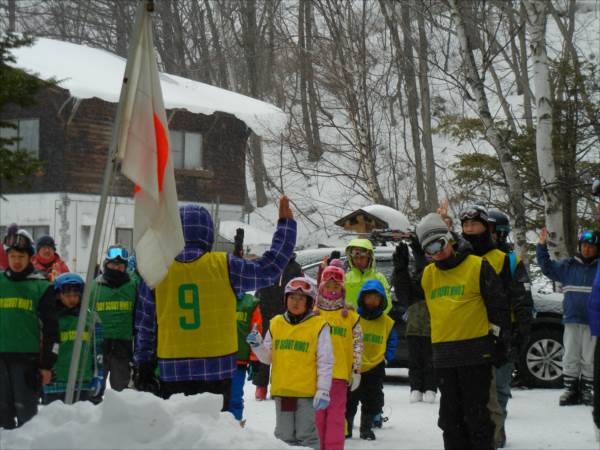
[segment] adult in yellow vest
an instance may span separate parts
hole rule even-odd
[[[139,287],[135,321],[136,330],[134,360],[137,367],[135,380],[136,388],[143,390],[153,390],[156,385],[155,371],[158,364],[161,396],[167,398],[176,393],[193,394],[208,392],[222,395],[224,400],[223,409],[227,411],[232,379],[237,367],[236,299],[246,292],[274,284],[293,253],[296,237],[296,224],[287,197],[282,197],[279,206],[279,219],[270,249],[257,259],[247,260],[222,252],[213,252],[214,230],[212,219],[208,211],[199,205],[189,204],[179,208],[185,242],[185,248],[175,259],[163,281],[153,291],[142,281]]]
[[[391,302],[392,300],[389,284],[384,274],[377,271],[373,245],[368,239],[353,239],[348,244],[345,252],[349,266],[349,270],[345,279],[346,303],[356,308],[358,304],[358,298],[360,290],[366,281],[375,279],[380,281],[384,287],[386,292],[386,296],[389,300],[385,310],[386,315],[390,311],[392,306]]]
[[[361,406],[360,439],[375,440],[375,435],[372,430],[374,417],[379,414],[384,405],[383,384],[386,362],[392,358],[396,350],[398,339],[394,328],[394,322],[385,312],[388,303],[389,303],[385,286],[378,280],[368,280],[362,287],[359,293],[358,306],[358,312],[360,316],[360,325],[363,332],[363,348],[361,366],[361,377],[358,389],[350,393],[347,405],[346,418],[348,425],[348,437],[352,437],[352,429],[359,401]]]
[[[319,450],[321,446],[315,423],[315,410],[322,410],[328,407],[334,361],[329,325],[323,318],[313,313],[316,294],[314,286],[308,278],[298,277],[289,281],[285,288],[284,299],[286,312],[273,318],[263,340],[258,332],[254,329],[246,339],[261,362],[272,365],[271,392],[276,404],[276,416],[275,437],[291,445],[299,445]]]
[[[500,217],[496,211],[491,219],[487,209],[479,205],[471,205],[463,210],[460,214],[463,238],[471,244],[473,253],[486,259],[500,278],[502,282],[507,301],[512,313],[511,348],[507,355],[507,360],[494,371],[491,389],[490,409],[495,426],[495,440],[498,448],[503,448],[506,443],[506,435],[505,426],[507,402],[510,397],[510,388],[514,366],[514,362],[529,340],[533,315],[533,302],[530,290],[530,283],[528,275],[520,260],[515,256],[514,269],[511,269],[511,258],[507,252],[498,249],[492,235],[495,221]]]
[[[416,230],[419,241],[424,251],[434,261],[424,269],[421,282],[431,320],[431,335],[434,365],[441,394],[438,426],[443,430],[444,445],[446,449],[494,449],[494,427],[487,407],[492,377],[492,363],[505,360],[506,340],[510,338],[510,318],[509,309],[501,282],[488,262],[477,256],[456,252],[452,237],[440,215],[432,213],[422,219]]]
[[[363,335],[359,320],[359,316],[353,309],[348,309],[345,303],[344,280],[345,274],[342,268],[332,265],[327,267],[322,271],[315,313],[319,315],[326,320],[330,327],[334,358],[333,380],[330,395],[331,402],[328,408],[317,411],[316,421],[322,450],[343,450],[345,438],[345,416],[348,388],[352,391],[356,390],[360,384],[363,343]]]
[[[8,267],[5,272],[0,272],[0,429],[12,429],[25,423],[36,414],[42,385],[51,383],[52,369],[56,361],[58,344],[58,323],[56,315],[54,291],[43,274],[34,270],[31,259],[34,252],[32,238],[25,230],[12,230],[5,237],[3,242],[8,258]]]

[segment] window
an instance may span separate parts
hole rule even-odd
[[[202,136],[200,133],[196,133],[174,130],[170,130],[169,133],[171,149],[171,152],[175,169],[182,169],[197,170],[202,168]]]
[[[32,237],[34,241],[34,244],[41,237],[45,235],[49,235],[49,226],[45,225],[23,226],[19,225],[19,229],[23,229],[27,231]]]
[[[37,157],[39,154],[39,119],[21,119],[7,121],[16,125],[16,128],[0,128],[0,137],[8,139],[18,138],[19,140],[9,147],[12,150],[24,150],[28,152],[33,156]]]
[[[120,244],[122,246],[126,248],[131,252],[133,249],[133,229],[127,228],[116,228],[115,237],[116,244]]]

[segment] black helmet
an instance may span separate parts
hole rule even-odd
[[[472,204],[467,207],[461,211],[459,216],[461,224],[468,220],[476,220],[481,222],[487,225],[489,222],[488,213],[487,209],[483,206],[479,204]]]
[[[497,239],[498,243],[502,243],[506,242],[507,238],[511,231],[510,220],[507,214],[497,209],[489,209],[488,212],[488,220],[491,227],[491,231],[497,235]]]

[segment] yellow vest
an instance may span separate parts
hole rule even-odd
[[[312,397],[316,394],[317,382],[317,351],[319,334],[326,323],[325,319],[318,316],[313,316],[298,324],[294,325],[288,323],[282,315],[278,315],[271,320],[269,329],[272,339],[272,355],[271,392],[272,396],[291,397]]]
[[[385,353],[387,346],[387,341],[394,325],[394,321],[387,314],[383,313],[379,318],[371,320],[367,320],[361,317],[360,322],[361,328],[363,332],[363,349],[361,369],[363,373],[373,368],[379,364],[384,360]]]
[[[237,352],[236,297],[231,287],[228,270],[227,253],[208,252],[197,260],[189,263],[173,262],[166,277],[156,288],[156,312],[158,327],[157,353],[159,358],[168,359],[208,358],[229,355]]]
[[[347,318],[342,316],[342,310],[329,311],[325,310],[319,310],[319,314],[324,318],[329,325],[334,356],[333,379],[349,381],[352,375],[353,357],[353,329],[359,320],[358,314],[352,310],[348,310]]]
[[[480,291],[480,274],[482,258],[470,254],[464,261],[454,268],[447,270],[440,270],[434,264],[430,264],[425,268],[422,279],[422,284],[431,318],[431,337],[432,343],[449,342],[467,340],[481,337],[487,335],[490,327],[483,298]]]

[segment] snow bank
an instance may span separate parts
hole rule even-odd
[[[268,449],[281,448],[286,445],[272,437],[273,429],[253,430],[241,427],[231,414],[219,412],[223,401],[220,396],[205,394],[188,397],[177,395],[166,401],[147,393],[128,390],[119,393],[107,389],[104,402],[97,406],[85,401],[69,406],[57,401],[42,409],[38,415],[20,429],[11,431],[2,431],[0,438],[0,448],[23,449],[159,449],[240,449]]]
[[[119,56],[107,51],[72,43],[45,38],[37,38],[33,45],[11,50],[16,59],[15,66],[44,79],[55,78],[58,82],[59,86],[69,91],[73,97],[81,99],[96,97],[108,102],[117,103],[119,99],[126,60]],[[262,136],[279,133],[286,124],[286,114],[275,106],[259,100],[206,84],[170,74],[160,73],[160,79],[166,108],[170,109],[183,108],[193,113],[212,114],[217,111],[230,113],[246,123],[255,133]]]

